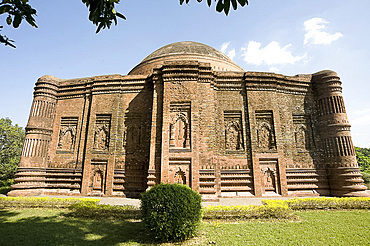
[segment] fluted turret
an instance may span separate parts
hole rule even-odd
[[[341,81],[337,74],[332,71],[326,70],[312,75],[316,97],[316,104],[318,115],[318,127],[321,136],[323,149],[323,161],[327,168],[328,177],[332,196],[362,196],[366,195],[362,177],[357,163],[348,120],[342,95]]]
[[[26,130],[26,134],[20,162],[18,168],[15,181],[15,185],[11,186],[13,190],[8,195],[22,195],[24,190],[28,190],[27,195],[32,195],[39,194],[39,190],[45,187],[45,168],[47,168],[49,143],[50,143],[53,130],[53,122],[55,115],[56,97],[59,79],[52,76],[47,75],[38,79],[35,86],[34,97]]]

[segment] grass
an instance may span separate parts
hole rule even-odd
[[[27,209],[21,210],[0,210],[0,245],[25,245],[29,246],[36,245],[143,245],[153,243],[147,235],[142,222],[128,221],[97,220],[79,219],[73,218],[66,216],[66,210]]]
[[[206,233],[206,237],[217,245],[370,245],[370,237],[368,230],[370,223],[370,211],[366,210],[364,211],[313,211],[295,212],[301,218],[301,222],[262,222],[254,221],[237,224],[215,223],[204,224],[203,229]]]
[[[360,211],[309,211],[295,212],[302,219],[294,222],[260,221],[251,221],[239,223],[229,223],[209,222],[202,224],[197,237],[183,243],[182,245],[235,245],[370,245],[370,235],[367,230],[370,226],[370,210]],[[0,210],[0,245],[111,245],[154,245],[153,239],[149,237],[145,230],[143,223],[139,221],[120,220],[99,220],[79,219],[68,217],[66,210],[26,209],[20,210]]]

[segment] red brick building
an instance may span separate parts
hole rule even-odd
[[[33,102],[26,131],[26,138],[16,178],[10,195],[54,194],[122,196],[133,197],[160,182],[183,183],[200,192],[205,200],[223,197],[327,195],[342,196],[364,196],[368,195],[358,168],[343,99],[341,83],[336,73],[332,71],[323,71],[313,74],[290,76],[260,72],[246,72],[220,52],[208,46],[193,42],[180,42],[165,46],[152,53],[126,75],[113,75],[64,80],[49,76],[42,76],[36,83]]]

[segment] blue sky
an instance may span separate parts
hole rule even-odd
[[[325,0],[313,0],[309,1],[297,0],[250,0],[249,5],[232,12],[228,16],[215,12],[215,6],[208,8],[205,0],[199,4],[194,0],[187,5],[180,6],[178,0],[138,0],[134,1],[122,0],[116,9],[127,17],[127,21],[119,20],[118,25],[95,34],[96,28],[88,20],[88,11],[80,0],[48,1],[38,1],[30,0],[30,4],[37,9],[37,24],[39,28],[35,29],[24,23],[16,30],[5,25],[5,16],[0,16],[0,25],[4,25],[3,34],[16,41],[16,49],[0,46],[0,117],[8,117],[21,126],[26,126],[30,109],[34,84],[39,77],[48,74],[64,79],[109,74],[126,74],[145,57],[155,50],[167,44],[179,41],[196,41],[212,46],[228,55],[246,71],[269,71],[286,75],[306,74],[328,69],[336,71],[341,78],[346,108],[352,128],[352,135],[355,146],[370,147],[370,82],[367,74],[370,70],[370,0],[347,1]]]

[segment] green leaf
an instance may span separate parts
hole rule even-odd
[[[10,24],[11,26],[12,20],[12,19],[10,15],[6,18],[6,21],[9,26]]]
[[[219,0],[216,6],[216,11],[218,12],[222,12],[224,8],[224,3],[223,5],[222,0]]]
[[[0,7],[0,15],[6,13],[7,13],[13,8],[9,5],[4,5]]]
[[[125,20],[126,20],[126,17],[120,13],[117,12],[116,15],[121,18]]]
[[[247,4],[248,6],[248,0],[238,0],[239,3],[242,7],[246,5]]]
[[[235,11],[237,8],[237,1],[235,0],[231,0],[233,8]]]
[[[207,0],[207,3],[209,7],[211,6],[212,2],[212,0]]]
[[[28,16],[25,18],[28,23],[32,26],[36,28],[38,28],[37,24],[36,26],[35,20],[32,16]]]
[[[20,13],[16,13],[14,18],[13,25],[14,28],[18,28],[21,22],[22,18]]]
[[[226,15],[228,15],[230,8],[230,0],[223,0],[225,1],[224,6],[224,11]]]
[[[100,33],[99,32],[104,25],[103,23],[100,23],[98,26],[96,33]]]

